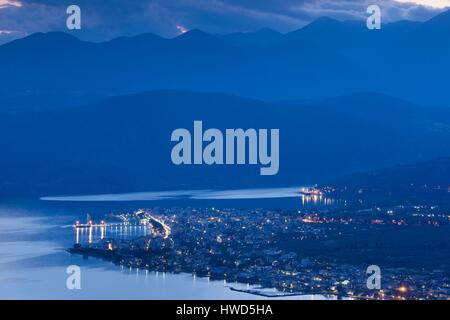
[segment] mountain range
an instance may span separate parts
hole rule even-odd
[[[61,94],[68,100],[79,98],[80,94],[91,96],[108,96],[164,89],[222,92],[256,99],[275,100],[312,99],[361,92],[377,92],[399,97],[424,106],[448,106],[450,95],[448,84],[450,45],[450,10],[424,22],[404,21],[382,25],[382,30],[368,30],[363,21],[339,21],[329,18],[321,18],[298,30],[285,34],[268,29],[263,29],[256,32],[221,35],[208,34],[199,30],[192,30],[173,39],[166,39],[153,34],[143,34],[132,37],[122,37],[100,43],[83,42],[70,34],[56,32],[38,33],[0,46],[0,95],[5,96],[26,96]]]
[[[185,189],[190,188],[232,188],[284,186],[319,183],[361,170],[367,170],[402,163],[433,158],[450,154],[450,108],[425,108],[385,95],[362,93],[304,102],[267,102],[219,93],[198,93],[182,91],[162,90],[114,97],[82,106],[69,106],[64,108],[0,114],[0,151],[0,167],[8,169],[0,171],[0,195],[60,195]],[[178,128],[186,128],[192,132],[194,120],[202,120],[204,128],[217,128],[223,131],[228,128],[276,128],[280,129],[280,170],[277,176],[259,176],[259,166],[240,165],[226,166],[176,166],[171,162],[170,153],[175,143],[170,141],[171,132]]]
[[[355,205],[359,206],[386,205],[438,205],[447,208],[450,204],[450,157],[443,157],[437,159],[419,162],[415,162],[366,172],[356,173],[334,180],[325,186],[332,187],[334,191],[328,193],[329,196],[347,200],[346,206]],[[330,188],[325,188],[325,190],[330,190]]]

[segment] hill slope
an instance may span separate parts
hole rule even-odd
[[[0,194],[33,194],[37,195],[118,192],[188,188],[230,188],[297,185],[328,180],[348,173],[450,154],[450,110],[444,109],[421,108],[387,96],[370,94],[353,95],[307,103],[269,103],[216,93],[197,93],[177,91],[156,91],[145,93],[115,97],[87,106],[44,111],[3,114],[0,118],[0,133],[1,167],[7,169],[0,172]],[[228,128],[280,128],[280,170],[278,176],[259,176],[259,166],[174,166],[170,159],[170,151],[174,144],[170,140],[171,132],[178,128],[188,128],[192,133],[194,120],[202,120],[204,128],[217,128],[223,131]]]

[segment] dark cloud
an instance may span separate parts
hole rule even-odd
[[[328,16],[343,20],[363,18],[366,16],[366,8],[371,4],[378,4],[382,9],[384,22],[407,19],[414,20],[425,20],[436,14],[436,10],[418,5],[401,3],[391,0],[329,0],[325,1],[317,0],[107,0],[19,0],[22,6],[8,5],[6,0],[0,0],[0,30],[9,30],[8,34],[0,34],[0,42],[4,42],[6,38],[16,37],[35,32],[65,29],[66,9],[69,4],[78,4],[82,9],[83,28],[78,34],[83,38],[91,40],[102,40],[124,35],[152,32],[169,37],[178,34],[177,24],[189,29],[197,28],[214,33],[255,30],[264,27],[269,27],[284,32],[299,28],[320,16]]]

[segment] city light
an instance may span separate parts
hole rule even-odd
[[[397,290],[402,293],[404,293],[408,292],[408,288],[405,286],[400,286]]]

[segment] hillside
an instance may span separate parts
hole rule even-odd
[[[421,204],[450,206],[450,158],[446,157],[428,161],[418,162],[402,165],[398,165],[384,169],[355,174],[344,177],[326,185],[336,190],[327,194],[337,198],[346,199],[349,203],[354,204],[361,200],[361,204],[366,205],[404,204],[421,205]]]
[[[0,133],[1,167],[9,169],[0,172],[0,194],[39,195],[141,191],[146,190],[174,190],[182,188],[234,188],[297,185],[324,181],[357,171],[383,167],[398,163],[427,159],[450,153],[450,110],[419,107],[391,97],[369,93],[301,103],[270,103],[217,93],[199,93],[165,90],[109,98],[100,102],[81,106],[30,112],[6,113],[0,117]],[[205,128],[217,128],[223,131],[229,128],[255,128],[280,129],[280,170],[277,176],[259,176],[259,166],[174,166],[169,157],[174,144],[170,140],[171,132],[178,128],[186,128],[192,132],[194,120],[202,120]]]
[[[14,96],[26,94],[47,95],[57,92],[64,94],[69,98],[80,93],[107,96],[163,89],[221,92],[258,99],[271,100],[313,99],[367,91],[378,92],[406,99],[422,105],[447,107],[450,95],[447,85],[447,76],[450,72],[448,31],[450,27],[449,10],[424,23],[404,21],[383,25],[382,29],[373,31],[367,29],[363,21],[339,21],[323,17],[300,29],[286,34],[281,34],[269,29],[263,29],[255,32],[224,35],[212,35],[196,29],[172,39],[166,39],[153,34],[144,34],[131,37],[123,37],[100,43],[82,41],[68,34],[55,32],[35,34],[0,46],[0,94]]]

